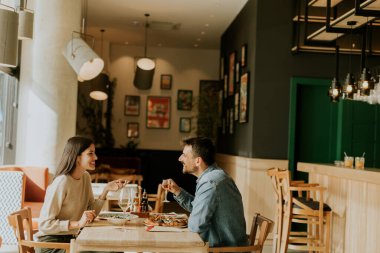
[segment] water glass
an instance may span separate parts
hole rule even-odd
[[[364,169],[365,159],[364,157],[355,157],[355,168],[358,169]]]
[[[351,156],[345,156],[344,159],[344,167],[349,168],[353,168],[354,160],[355,159]]]

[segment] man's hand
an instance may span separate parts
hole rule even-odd
[[[172,193],[176,196],[180,195],[181,189],[172,179],[164,179],[162,183],[162,187],[163,189],[168,191]]]

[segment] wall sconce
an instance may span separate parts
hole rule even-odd
[[[139,59],[137,62],[135,75],[134,80],[134,84],[136,88],[145,90],[151,88],[152,84],[153,77],[155,69],[155,63],[152,59],[148,58],[147,57],[147,36],[148,20],[149,14],[145,14],[146,19],[145,28],[145,41],[144,54],[144,58]]]
[[[0,8],[0,62],[0,66],[9,67],[17,67],[18,49],[18,19],[19,15],[13,8],[0,3],[2,5],[10,8],[14,10],[14,11],[4,9]]]
[[[72,37],[72,38],[67,45],[63,52],[66,59],[77,74],[78,76],[78,81],[82,82],[85,81],[90,80],[94,78],[102,72],[104,66],[104,62],[92,49],[82,38],[76,38]],[[82,34],[78,32],[72,32],[74,33]]]

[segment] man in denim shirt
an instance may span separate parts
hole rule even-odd
[[[184,148],[179,160],[183,165],[183,173],[191,174],[197,177],[197,182],[195,196],[193,196],[177,185],[171,178],[163,181],[163,188],[173,193],[175,199],[182,207],[191,212],[189,217],[188,226],[191,231],[199,233],[201,237],[204,241],[209,242],[209,247],[236,246],[243,246],[248,245],[246,233],[246,226],[244,216],[242,198],[240,193],[232,178],[215,164],[215,148],[211,140],[207,138],[197,137],[183,140]]]

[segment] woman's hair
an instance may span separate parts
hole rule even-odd
[[[60,175],[67,175],[69,174],[75,169],[76,165],[77,157],[81,155],[82,152],[89,148],[91,144],[93,144],[92,140],[85,137],[77,136],[76,136],[69,138],[65,146],[61,159],[57,168],[57,170],[55,176],[56,177]]]
[[[215,147],[211,139],[204,137],[189,137],[191,138],[186,138],[182,140],[182,144],[185,145],[191,145],[193,154],[196,158],[198,156],[202,158],[206,165],[210,166],[211,165],[215,163]]]

